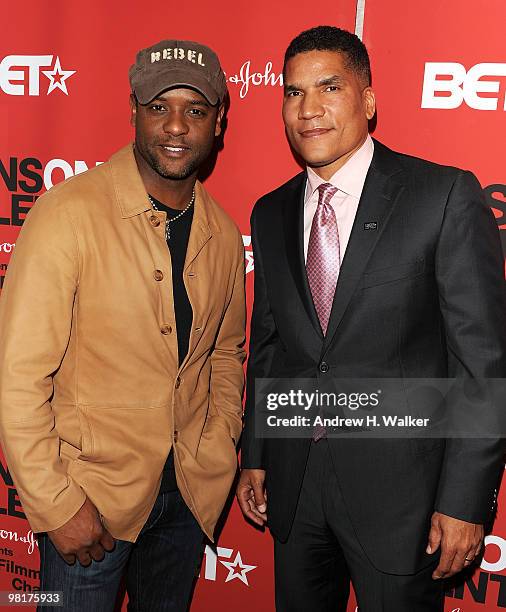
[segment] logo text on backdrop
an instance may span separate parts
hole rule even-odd
[[[76,70],[62,70],[59,56],[49,55],[9,55],[4,57],[0,63],[0,90],[7,95],[22,96],[26,95],[31,96],[48,95],[58,89],[68,96],[67,79],[75,74]],[[41,82],[41,74],[45,77]],[[46,77],[49,82],[45,82]]]

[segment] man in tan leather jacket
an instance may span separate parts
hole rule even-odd
[[[130,605],[135,610],[186,610],[205,535],[211,538],[236,472],[236,447],[241,429],[245,312],[243,247],[240,232],[197,180],[198,169],[211,153],[223,119],[226,80],[216,55],[206,46],[188,41],[163,41],[140,52],[130,70],[132,118],[136,141],[114,154],[109,161],[53,188],[36,202],[20,234],[0,301],[0,431],[6,458],[31,527],[41,535],[41,589],[63,591],[64,610],[112,610],[121,578],[125,574]]]

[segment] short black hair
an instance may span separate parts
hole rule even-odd
[[[285,73],[287,62],[297,54],[313,51],[333,51],[343,54],[346,59],[346,67],[354,72],[367,86],[371,85],[371,72],[368,52],[362,41],[355,34],[337,27],[324,25],[315,27],[302,32],[291,41],[285,53],[283,68],[283,76]]]

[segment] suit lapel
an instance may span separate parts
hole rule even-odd
[[[341,267],[327,331],[323,347],[324,353],[332,341],[358,283],[396,204],[403,187],[397,175],[403,170],[398,164],[394,154],[375,140],[375,150],[373,158],[364,186],[347,248]],[[377,230],[365,230],[363,225],[369,222],[377,222]]]
[[[304,208],[306,177],[305,172],[298,175],[291,197],[286,197],[283,204],[283,223],[288,262],[294,281],[307,314],[316,332],[323,339],[322,332],[314,305],[307,278],[304,257]]]

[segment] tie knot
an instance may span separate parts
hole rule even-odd
[[[319,199],[318,204],[322,204],[326,205],[330,203],[330,201],[334,195],[339,189],[333,185],[329,183],[323,183],[318,186],[319,195]]]

